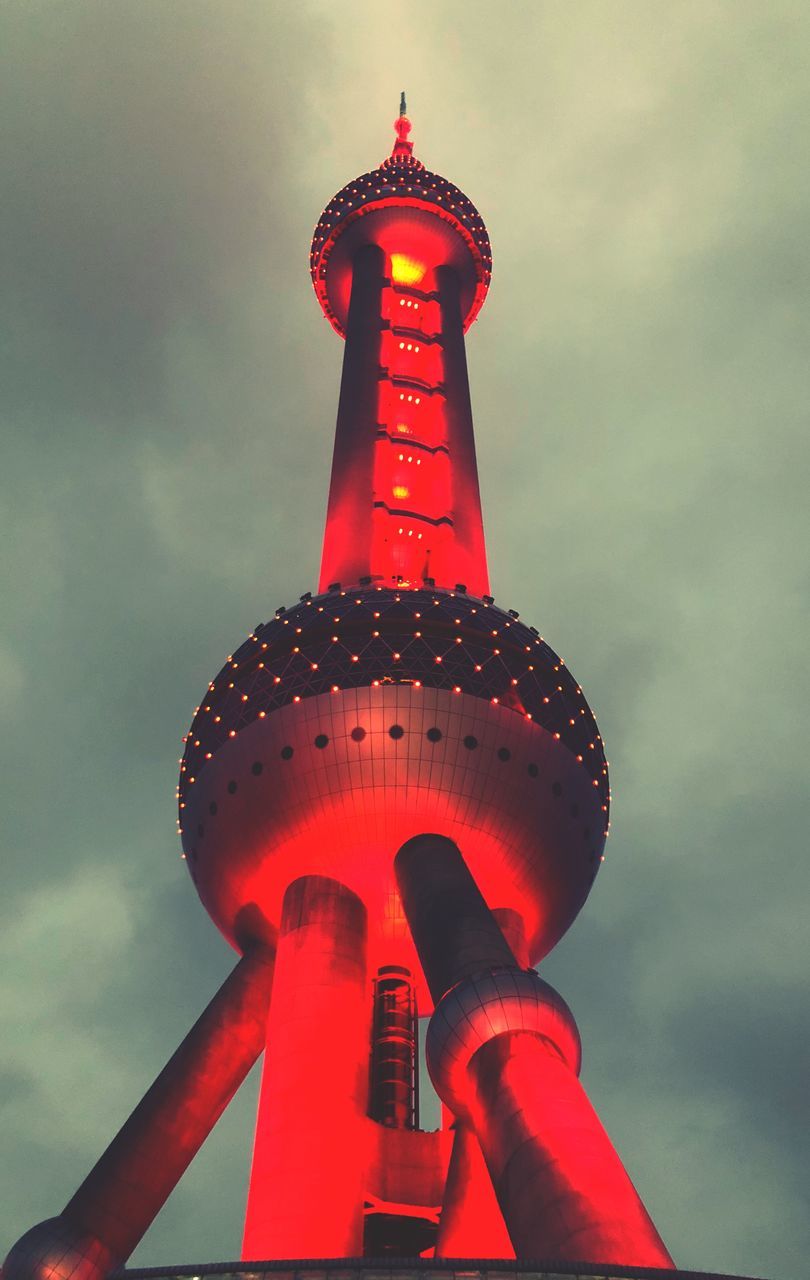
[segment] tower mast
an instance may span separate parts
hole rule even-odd
[[[313,246],[312,276],[326,313],[346,340],[320,577],[320,591],[337,582],[348,587],[372,582],[409,587],[431,584],[452,589],[459,582],[475,595],[488,594],[489,587],[463,330],[482,303],[489,277],[489,244],[479,216],[462,192],[434,175],[414,156],[403,91],[392,152],[375,173],[362,176],[335,196],[318,225]],[[463,259],[455,230],[463,229],[475,253]]]

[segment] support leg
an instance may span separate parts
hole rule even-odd
[[[513,1258],[515,1253],[476,1134],[469,1122],[459,1119],[455,1121],[453,1143],[443,1197],[435,1252],[437,1257],[462,1258]]]
[[[27,1232],[10,1251],[3,1268],[3,1280],[101,1280],[125,1261],[144,1234],[263,1049],[273,970],[273,954],[257,948],[242,958],[59,1217],[45,1221]]]
[[[428,1067],[438,1094],[460,1119],[468,1121],[477,1135],[517,1257],[669,1268],[674,1264],[578,1081],[580,1050],[577,1027],[565,1003],[536,973],[520,968],[454,843],[441,836],[420,836],[406,843],[396,857],[395,868],[403,905],[436,1007],[426,1041]]]
[[[285,894],[251,1172],[243,1248],[243,1259],[358,1256],[362,1254],[363,1180],[367,1164],[366,1149],[371,1001],[366,972],[366,911],[359,899],[339,882],[320,876],[307,876],[293,882]]]

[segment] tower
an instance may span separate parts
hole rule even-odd
[[[182,844],[194,885],[210,916],[241,956],[234,970],[62,1213],[23,1235],[6,1260],[5,1280],[102,1280],[128,1257],[262,1050],[264,1058],[243,1249],[245,1259],[411,1256],[543,1259],[637,1267],[671,1267],[671,1259],[578,1081],[581,1043],[566,1002],[533,970],[574,920],[598,872],[608,820],[608,773],[600,734],[579,685],[540,635],[490,596],[463,336],[485,301],[492,263],[485,225],[466,195],[415,158],[403,101],[390,158],[337,193],[323,213],[312,240],[311,271],[317,299],[345,346],[319,588],[250,633],[207,687],[186,739],[178,795]],[[425,1056],[446,1117],[437,1133],[419,1129],[416,1014],[430,1015]]]

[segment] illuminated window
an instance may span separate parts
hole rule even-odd
[[[408,286],[419,284],[424,277],[426,270],[426,265],[404,254],[391,254],[391,275],[394,283]]]

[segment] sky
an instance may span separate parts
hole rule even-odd
[[[307,270],[310,233],[331,194],[389,153],[400,90],[406,88],[418,156],[469,194],[486,219],[495,256],[492,291],[467,343],[491,573],[496,600],[539,628],[582,683],[609,749],[614,800],[607,861],[583,913],[542,969],[574,1010],[584,1042],[583,1082],[679,1266],[797,1280],[809,1257],[807,1087],[810,1047],[807,968],[807,485],[810,7],[784,0],[610,0],[380,4],[218,0],[0,0],[0,291],[2,370],[0,705],[2,847],[0,916],[0,1253],[28,1226],[59,1211],[231,968],[234,957],[196,900],[175,835],[174,791],[182,737],[205,685],[251,627],[316,584],[342,349],[313,298]],[[141,1266],[235,1258],[239,1251],[257,1085],[254,1072],[132,1258]]]

